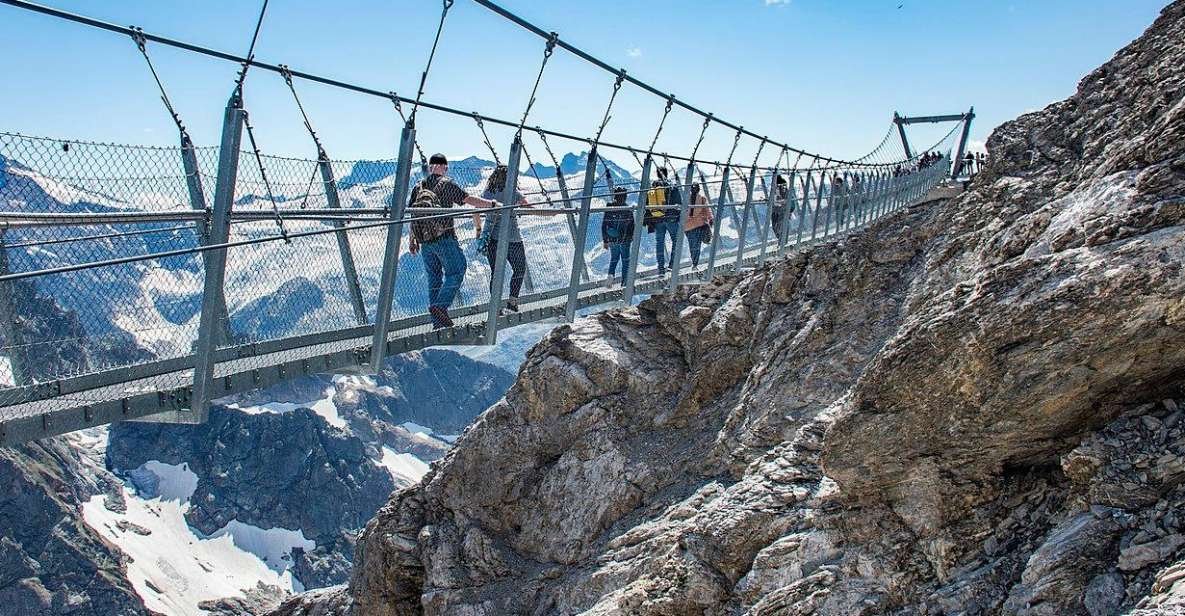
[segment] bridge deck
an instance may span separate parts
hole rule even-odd
[[[0,408],[0,447],[123,420],[159,420],[187,423],[194,419],[189,409],[194,360],[192,355],[28,386],[24,402]],[[214,396],[219,397],[253,390],[301,376],[336,371],[365,371],[371,349],[373,325],[346,329],[218,350]],[[393,321],[388,338],[388,355],[444,345],[477,345],[483,343],[488,304],[465,307],[454,314],[455,327],[433,331],[427,315]],[[499,318],[499,329],[564,317],[568,292],[566,288],[522,297],[519,313],[508,313]],[[596,282],[585,282],[578,293],[578,306],[582,308],[623,304],[623,289],[618,285],[608,288]],[[639,272],[635,290],[639,295],[663,290],[668,281],[651,269]],[[726,264],[716,267],[721,274],[735,272],[735,252],[719,255]],[[755,265],[761,253],[760,247],[746,249],[745,266]],[[682,284],[698,282],[697,271],[679,276]],[[767,246],[767,258],[776,256],[777,245]],[[797,249],[808,247],[812,242],[803,242]]]

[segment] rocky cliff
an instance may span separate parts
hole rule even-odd
[[[966,193],[953,200],[925,202],[849,236],[736,279],[724,279],[556,329],[533,351],[506,397],[480,417],[421,484],[395,495],[360,537],[350,586],[290,600],[279,614],[592,614],[1051,614],[1178,613],[1185,608],[1185,433],[1179,406],[1185,372],[1185,0],[1170,4],[1147,33],[1083,80],[1072,98],[999,127],[988,142],[991,162]]]

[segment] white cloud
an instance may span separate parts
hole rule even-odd
[[[764,0],[765,6],[773,6],[778,5],[782,6],[790,4],[792,0]]]
[[[637,58],[642,56],[643,54],[642,50],[636,46],[631,46],[626,49],[626,53],[629,57],[633,58]]]

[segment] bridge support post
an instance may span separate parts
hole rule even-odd
[[[679,213],[677,232],[672,248],[670,275],[666,290],[668,294],[674,293],[677,287],[679,278],[681,272],[683,255],[686,237],[684,230],[691,204],[691,188],[694,177],[694,162],[689,162],[685,175],[685,179]]]
[[[904,127],[905,123],[903,118],[895,111],[893,121],[897,127],[902,144],[906,160],[913,157],[906,135]]]
[[[632,304],[635,293],[636,280],[640,257],[641,242],[643,233],[642,229],[646,202],[646,194],[650,186],[650,179],[653,163],[653,157],[648,153],[643,164],[634,216],[634,231],[631,239],[629,268],[624,278],[623,301],[628,306]]]
[[[801,244],[805,223],[805,219],[810,208],[810,202],[811,170],[809,167],[806,171],[806,178],[800,178],[800,182],[802,186],[802,197],[799,210],[799,219],[796,235],[795,246]]]
[[[341,220],[334,220],[332,224],[339,230],[334,233],[343,267],[343,272],[355,318],[360,325],[365,325],[367,321],[367,313],[361,291],[355,262],[347,233],[344,229],[346,223]],[[337,186],[332,167],[324,150],[318,147],[318,165],[325,189],[328,209],[340,209],[341,205]]]
[[[777,202],[777,179],[778,170],[776,165],[766,186],[766,204],[765,219],[762,226],[760,237],[761,243],[758,260],[758,266],[765,265],[768,246],[768,236],[772,226],[772,220],[773,210]]]
[[[191,208],[196,211],[207,213],[207,206],[194,146],[190,137],[183,128],[180,135],[180,150],[182,161]],[[229,317],[225,301],[224,290],[220,287],[218,291],[218,296],[213,300],[218,314],[216,333],[219,337],[219,344],[231,341],[231,333],[229,327]],[[210,220],[205,220],[195,224],[200,244],[204,246],[210,244]],[[208,268],[209,253],[202,253],[203,266]]]
[[[505,283],[505,274],[511,227],[515,222],[517,199],[517,178],[522,148],[521,135],[516,134],[511,147],[507,165],[506,182],[503,192],[501,205],[504,206],[498,217],[499,223],[497,242],[495,254],[495,262],[491,268],[491,283],[485,335],[482,342],[487,345],[497,344],[498,318],[502,305],[502,294]]]
[[[597,147],[595,142],[590,149],[588,156],[580,211],[577,223],[577,233],[574,237],[574,251],[565,316],[566,320],[571,323],[574,319],[577,309],[581,278],[581,273],[585,267],[585,254],[588,228],[590,221],[590,213],[592,194],[596,176]]]
[[[820,169],[816,187],[816,194],[814,214],[812,217],[812,230],[811,237],[812,241],[816,239],[817,224],[821,209],[824,191],[827,189],[826,184],[827,175],[826,170]],[[823,237],[827,236],[827,226],[830,220],[830,206],[823,231]]]
[[[218,323],[225,318],[223,299],[227,250],[223,248],[206,252],[202,300],[196,344],[194,349],[195,363],[191,401],[192,420],[204,424],[208,415],[221,327],[230,328],[228,323]],[[230,212],[234,200],[242,132],[246,114],[242,106],[241,92],[237,87],[226,105],[220,145],[219,160],[212,215],[208,235],[210,245],[224,244],[229,240]]]
[[[387,228],[377,302],[370,361],[370,368],[376,372],[380,371],[387,352],[387,338],[389,330],[402,241],[403,219],[407,203],[413,152],[415,141],[415,125],[409,122],[403,127],[398,155],[395,179],[389,216],[392,223]]]
[[[787,175],[785,202],[783,206],[783,213],[778,234],[778,255],[784,255],[789,244],[790,219],[792,214],[798,211],[798,202],[796,194],[794,182],[796,177],[796,169],[789,169]]]
[[[738,245],[735,263],[735,273],[741,273],[743,266],[747,229],[751,211],[757,172],[756,163],[751,168],[746,187],[746,199],[742,215],[738,238]]]
[[[4,354],[8,361],[9,375],[11,379],[11,386],[16,387],[24,385],[27,380],[24,371],[24,364],[23,341],[18,330],[16,319],[16,313],[13,303],[15,296],[13,292],[14,283],[0,282],[0,334],[3,334],[6,350]],[[0,276],[11,274],[8,258],[8,250],[5,244],[5,229],[0,228]]]
[[[964,157],[967,143],[972,122],[975,116],[973,106],[964,117],[963,128],[957,147],[957,153],[953,162],[951,179],[956,179],[961,171],[964,163]]]
[[[722,188],[718,195],[714,211],[713,232],[713,238],[710,245],[708,262],[705,279],[710,280],[714,275],[716,265],[718,250],[722,242],[720,235],[720,229],[722,225],[723,212],[727,199],[728,190],[726,188],[730,180],[730,174],[731,168],[725,165],[722,175]]]

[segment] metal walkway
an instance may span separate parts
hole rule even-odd
[[[687,104],[619,71],[485,0],[474,0],[546,40],[543,58],[521,121],[508,121],[423,102],[431,55],[415,98],[407,98],[235,55],[17,0],[0,0],[4,4],[132,37],[180,131],[180,148],[102,144],[0,133],[0,447],[126,419],[202,423],[213,400],[312,373],[378,370],[390,355],[437,345],[496,344],[499,331],[525,323],[572,320],[580,309],[629,305],[641,294],[659,293],[738,271],[862,228],[920,199],[957,175],[973,113],[895,120],[874,150],[855,160],[840,160],[778,143]],[[328,157],[294,85],[302,80],[391,101],[404,125],[396,159],[342,161]],[[241,64],[217,147],[196,147],[176,113],[147,51],[152,42]],[[617,76],[604,114],[592,138],[525,126],[550,56],[558,48]],[[416,132],[416,113],[435,113],[473,123],[492,160],[453,161],[446,174],[471,196],[487,195],[461,208],[410,208],[410,190],[431,170]],[[301,115],[317,158],[281,157],[262,153],[244,107],[244,84],[250,67],[282,76]],[[601,140],[619,90],[626,84],[666,99],[649,147],[615,145]],[[672,110],[703,118],[699,138],[687,156],[671,155],[656,147]],[[458,238],[455,250],[408,251],[412,224],[449,218]],[[956,125],[932,147],[913,153],[903,131],[911,121],[951,121]],[[710,126],[727,127],[731,149],[723,162],[696,158]],[[461,275],[450,310],[454,326],[434,329],[427,304],[448,291],[450,275]],[[485,124],[513,129],[505,162],[491,143]],[[620,241],[606,234],[606,216],[631,223],[633,232]],[[556,159],[553,141],[583,152],[575,169]],[[651,215],[669,219],[673,237],[646,231]],[[602,153],[630,155],[640,170],[630,173]],[[751,163],[734,163],[741,140],[752,140]],[[692,234],[678,232],[703,215],[711,220]],[[659,273],[659,246],[677,256]],[[428,273],[437,261],[446,273],[443,285]],[[517,294],[519,311],[502,311]],[[437,41],[451,5],[444,3]],[[533,161],[527,147],[548,158]],[[614,264],[620,251],[633,258]]]

